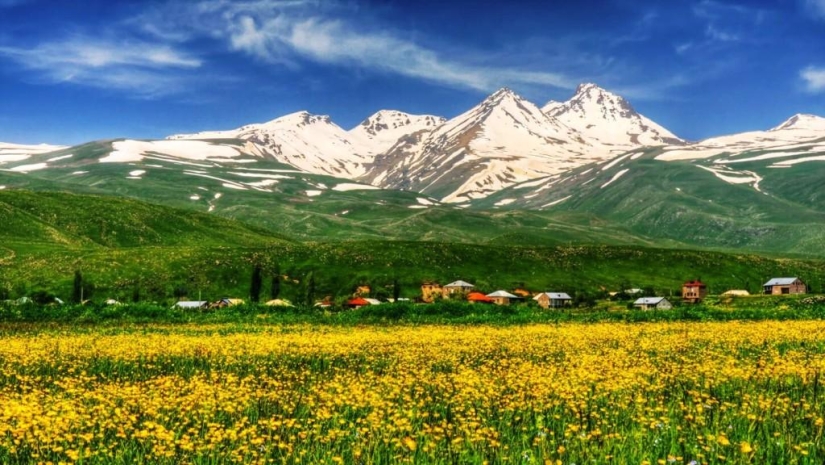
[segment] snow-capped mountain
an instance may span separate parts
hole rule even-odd
[[[34,145],[26,145],[6,143],[0,142],[0,165],[7,162],[13,162],[25,160],[34,155],[56,151],[65,147],[44,144]]]
[[[388,150],[402,137],[421,131],[431,131],[446,121],[446,118],[430,115],[414,115],[394,110],[381,110],[363,121],[357,126],[348,132],[362,142],[365,147],[372,153],[382,153]]]
[[[587,141],[577,132],[545,114],[532,103],[506,88],[493,93],[477,106],[441,125],[427,135],[415,134],[401,140],[387,153],[376,158],[364,179],[381,187],[414,190],[430,194],[447,202],[461,202],[484,197],[505,187],[526,180],[559,172],[590,162],[603,159],[606,155],[605,148]]]
[[[821,152],[825,151],[825,118],[813,115],[796,114],[781,124],[767,131],[754,131],[712,138],[684,146],[669,147],[656,159],[664,161],[685,160],[702,160],[720,156],[713,163],[726,164],[767,160],[772,167],[787,167],[800,162],[825,160]]]
[[[168,139],[197,139],[201,140],[220,139],[239,139],[251,141],[261,147],[278,160],[310,173],[325,174],[354,178],[364,174],[364,165],[371,160],[369,149],[361,145],[360,141],[331,121],[328,116],[311,114],[305,111],[301,111],[281,117],[266,123],[248,125],[234,130],[222,131],[213,131],[171,136]]]
[[[581,133],[584,137],[595,140],[611,149],[615,154],[643,146],[680,145],[684,142],[668,130],[635,111],[627,100],[595,85],[589,83],[580,85],[571,99],[565,102],[550,101],[541,109],[544,113]]]

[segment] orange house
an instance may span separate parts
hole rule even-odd
[[[707,286],[699,280],[689,281],[684,283],[682,289],[682,298],[685,303],[700,303],[707,295]]]
[[[421,284],[422,301],[426,303],[431,303],[438,297],[442,296],[442,286],[436,282],[427,281]]]

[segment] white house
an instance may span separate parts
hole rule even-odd
[[[664,297],[645,297],[637,299],[632,306],[641,310],[668,310],[673,308],[672,304]]]

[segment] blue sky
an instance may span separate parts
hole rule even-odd
[[[329,115],[346,129],[384,108],[452,117],[470,108],[499,87],[508,86],[538,104],[568,98],[580,82],[594,82],[629,99],[636,109],[683,137],[691,139],[774,126],[797,112],[825,115],[825,0],[728,1],[716,0],[491,1],[373,0],[246,0],[124,1],[0,0],[0,142],[74,144],[90,140],[121,137],[155,138],[174,133],[232,128],[302,110]]]

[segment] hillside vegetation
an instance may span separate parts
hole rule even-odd
[[[102,299],[167,301],[183,296],[215,299],[226,296],[247,297],[253,267],[261,267],[264,277],[264,295],[268,295],[271,280],[277,275],[281,296],[298,301],[350,295],[357,284],[371,284],[374,295],[389,296],[396,281],[403,297],[417,297],[421,280],[451,281],[464,278],[486,291],[524,287],[533,291],[548,290],[590,294],[629,287],[652,288],[663,295],[677,292],[683,280],[700,278],[710,284],[712,292],[744,288],[756,292],[763,281],[773,276],[800,276],[818,290],[825,274],[822,261],[777,259],[754,255],[622,245],[529,245],[529,241],[520,239],[517,231],[486,244],[421,241],[359,240],[327,242],[294,242],[267,230],[211,215],[154,205],[128,199],[72,194],[5,190],[0,195],[0,293],[14,299],[39,291],[48,291],[66,300],[71,296],[74,273],[81,270],[88,287],[87,296]],[[570,227],[562,237],[573,238],[577,230]],[[308,290],[310,273],[314,284]]]

